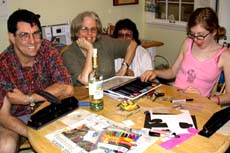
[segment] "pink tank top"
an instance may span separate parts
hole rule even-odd
[[[184,89],[185,89],[190,86],[196,88],[200,90],[202,96],[209,96],[212,89],[221,72],[221,69],[219,68],[217,64],[220,56],[226,48],[224,47],[211,58],[205,61],[199,61],[195,58],[194,58],[192,54],[192,50],[193,40],[189,38],[189,47],[181,64],[181,67],[178,72],[176,76],[175,84],[174,85],[179,88]]]

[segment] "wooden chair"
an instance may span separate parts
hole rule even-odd
[[[69,45],[65,46],[63,49],[62,47],[60,54],[61,52],[61,56],[69,47]]]
[[[225,93],[225,83],[224,83],[221,88],[220,93],[223,94]]]
[[[225,82],[220,86],[222,87],[218,87],[219,83],[219,79],[217,79],[217,80],[214,87],[213,88],[211,92],[211,96],[217,95],[218,94],[219,95],[225,93]],[[216,89],[220,88],[219,91]]]

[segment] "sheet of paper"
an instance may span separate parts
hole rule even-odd
[[[184,134],[180,134],[179,136],[181,137],[177,138],[172,138],[160,144],[160,146],[168,150],[171,149],[185,141],[195,135],[199,132],[197,129],[192,128],[188,128],[188,133]]]
[[[181,128],[179,123],[185,123],[193,125],[191,127],[195,128],[193,121],[190,114],[188,110],[181,110],[182,113],[181,114],[173,115],[169,115],[153,114],[151,112],[151,120],[158,119],[162,120],[161,124],[162,123],[166,123],[168,127],[165,129],[168,129],[172,132],[173,132],[177,133],[175,134],[188,133],[187,128]],[[151,129],[161,129],[161,127],[154,127]],[[166,128],[162,128],[164,129]]]
[[[63,123],[69,126],[73,125],[73,124],[82,120],[87,116],[90,115],[90,112],[87,111],[82,109],[79,109],[79,111],[74,111],[71,113],[65,116],[60,119]]]
[[[230,136],[230,120],[222,126],[217,132],[227,136]]]

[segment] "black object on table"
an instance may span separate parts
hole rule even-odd
[[[198,133],[201,135],[206,137],[210,137],[213,134],[220,128],[228,121],[230,120],[230,107],[227,107],[219,111],[214,113],[205,124],[203,127],[203,129]]]
[[[56,104],[51,102],[51,104],[32,115],[28,123],[28,127],[29,126],[35,129],[38,129],[51,122],[54,121],[59,118],[63,116],[68,113],[72,112],[74,110],[79,107],[78,104],[78,100],[74,97],[71,97],[61,100],[61,103]]]

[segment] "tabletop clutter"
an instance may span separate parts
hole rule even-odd
[[[83,109],[90,106],[90,102],[85,101],[81,101],[70,99],[78,104],[77,110],[62,117],[64,113],[59,116],[59,120],[67,126],[45,135],[46,138],[64,152],[79,152],[83,153],[90,152],[119,152],[123,153],[128,152],[144,152],[149,147],[160,140],[159,146],[168,150],[174,148],[193,136],[199,133],[196,122],[195,116],[191,116],[190,111],[173,106],[175,104],[179,105],[187,103],[193,102],[193,98],[177,99],[171,97],[169,99],[165,93],[156,91],[157,88],[162,85],[158,82],[154,82],[143,84],[140,86],[138,78],[128,78],[122,78],[129,83],[119,82],[123,79],[115,77],[112,84],[107,82],[111,86],[105,88],[106,93],[113,98],[117,100],[117,105],[116,110],[111,110],[115,114],[122,118],[122,123],[117,122],[91,111]],[[139,103],[137,99],[143,96],[149,100],[148,102],[154,103],[159,99],[168,101],[172,104],[172,107],[155,107],[151,109],[142,107]],[[142,128],[133,128],[132,126],[134,123],[128,118],[140,112],[144,112],[144,124]],[[120,84],[115,86],[113,82]],[[28,124],[33,128],[33,124]],[[39,129],[36,126],[35,129]]]
[[[133,128],[121,123],[116,122],[109,119],[100,115],[95,114],[86,110],[80,109],[79,110],[71,113],[61,119],[62,122],[68,126],[53,132],[46,135],[46,138],[56,145],[64,151],[71,152],[85,152],[102,151],[100,150],[111,152],[143,152],[150,146],[157,141],[161,136],[164,140],[160,145],[166,149],[170,149],[181,143],[192,136],[199,132],[193,127],[195,127],[188,111],[183,111],[183,114],[174,115],[170,114],[166,115],[158,114],[156,115],[150,112],[146,113],[145,123],[145,127],[140,129]]]

